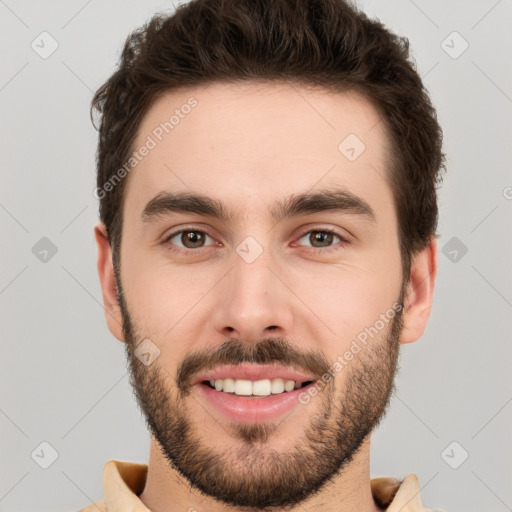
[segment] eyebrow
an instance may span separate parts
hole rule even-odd
[[[365,200],[349,191],[342,189],[328,189],[312,192],[294,194],[283,200],[276,201],[269,211],[275,223],[295,216],[331,211],[360,215],[372,222],[376,221],[375,212]],[[147,203],[142,213],[142,219],[145,223],[154,221],[160,217],[175,213],[191,213],[216,218],[227,223],[236,217],[235,212],[229,209],[220,201],[201,194],[186,192],[161,192]]]

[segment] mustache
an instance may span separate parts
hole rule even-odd
[[[206,348],[186,356],[178,369],[176,377],[176,385],[185,396],[190,390],[193,378],[197,373],[207,371],[222,365],[235,365],[243,363],[264,364],[277,364],[288,367],[292,367],[312,374],[319,379],[329,370],[330,364],[323,353],[315,350],[310,350],[303,352],[298,350],[284,338],[273,337],[265,339],[257,343],[245,343],[237,339],[230,339],[226,341],[218,348]]]

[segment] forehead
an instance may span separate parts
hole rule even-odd
[[[392,202],[392,195],[385,178],[385,160],[387,156],[387,137],[378,112],[368,100],[354,92],[333,93],[322,89],[305,88],[297,85],[268,83],[236,84],[215,83],[200,87],[186,88],[165,93],[149,109],[139,127],[133,149],[140,153],[144,146],[149,147],[130,172],[124,206],[141,213],[146,203],[163,191],[191,191],[203,193],[227,203],[241,212],[259,208],[275,199],[320,187],[341,186],[363,197],[370,203],[377,201]]]

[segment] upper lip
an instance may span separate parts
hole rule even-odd
[[[254,381],[269,379],[281,378],[284,380],[293,380],[297,382],[313,381],[315,378],[308,374],[300,371],[293,368],[289,368],[276,365],[265,365],[249,363],[242,363],[238,365],[228,365],[220,366],[200,374],[196,377],[193,383],[197,384],[205,381],[230,378],[235,379],[244,379]]]

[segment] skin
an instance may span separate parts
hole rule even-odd
[[[385,178],[385,159],[388,140],[377,111],[369,102],[354,92],[336,94],[281,84],[215,84],[166,93],[153,104],[142,121],[134,146],[139,148],[156,127],[193,95],[199,104],[130,173],[125,193],[119,282],[117,287],[111,250],[103,223],[94,228],[98,249],[98,268],[109,329],[118,340],[135,344],[148,337],[160,350],[160,356],[147,368],[131,367],[138,383],[160,394],[188,421],[198,448],[207,448],[217,455],[225,477],[249,483],[256,478],[269,479],[270,466],[257,463],[273,452],[284,460],[297,449],[307,451],[311,446],[301,432],[319,430],[314,418],[332,408],[334,415],[325,422],[324,444],[333,441],[344,417],[343,403],[364,403],[364,391],[352,386],[358,376],[376,384],[394,379],[393,337],[403,344],[418,340],[425,330],[430,313],[437,267],[437,247],[435,239],[413,258],[410,281],[402,283],[397,220],[391,190]],[[401,325],[388,326],[306,406],[299,406],[254,444],[239,425],[215,416],[193,388],[187,396],[181,395],[177,375],[185,358],[202,350],[216,351],[226,340],[237,340],[252,350],[269,337],[285,340],[293,354],[314,353],[331,365],[349,349],[352,341],[398,301],[403,287],[406,292]],[[254,507],[231,506],[193,486],[169,461],[156,436],[152,435],[147,483],[140,499],[154,512],[193,508],[214,512],[258,509]],[[311,511],[379,510],[371,497],[369,465],[370,434],[355,447],[327,484],[296,506]],[[275,201],[293,194],[342,187],[364,199],[375,213],[375,223],[355,213],[326,211],[275,221],[268,212]],[[146,204],[163,190],[201,193],[224,203],[235,215],[229,222],[192,213],[170,213],[149,224],[140,218]],[[183,253],[172,252],[167,236],[183,228],[207,232],[204,248],[197,250],[180,247],[180,235],[171,239]],[[349,161],[337,147],[351,132],[364,142],[366,149],[355,161]],[[235,250],[247,236],[252,236],[264,250],[250,265]],[[313,247],[309,233],[332,228],[349,242],[342,246],[336,236],[330,245]],[[369,414],[381,417],[389,396],[389,390],[372,401]],[[243,454],[253,455],[252,464],[240,463]],[[151,395],[140,394],[150,412]],[[131,363],[135,365],[132,346],[127,348]],[[127,338],[126,326],[128,319],[133,329]],[[310,460],[313,470],[322,461]]]

